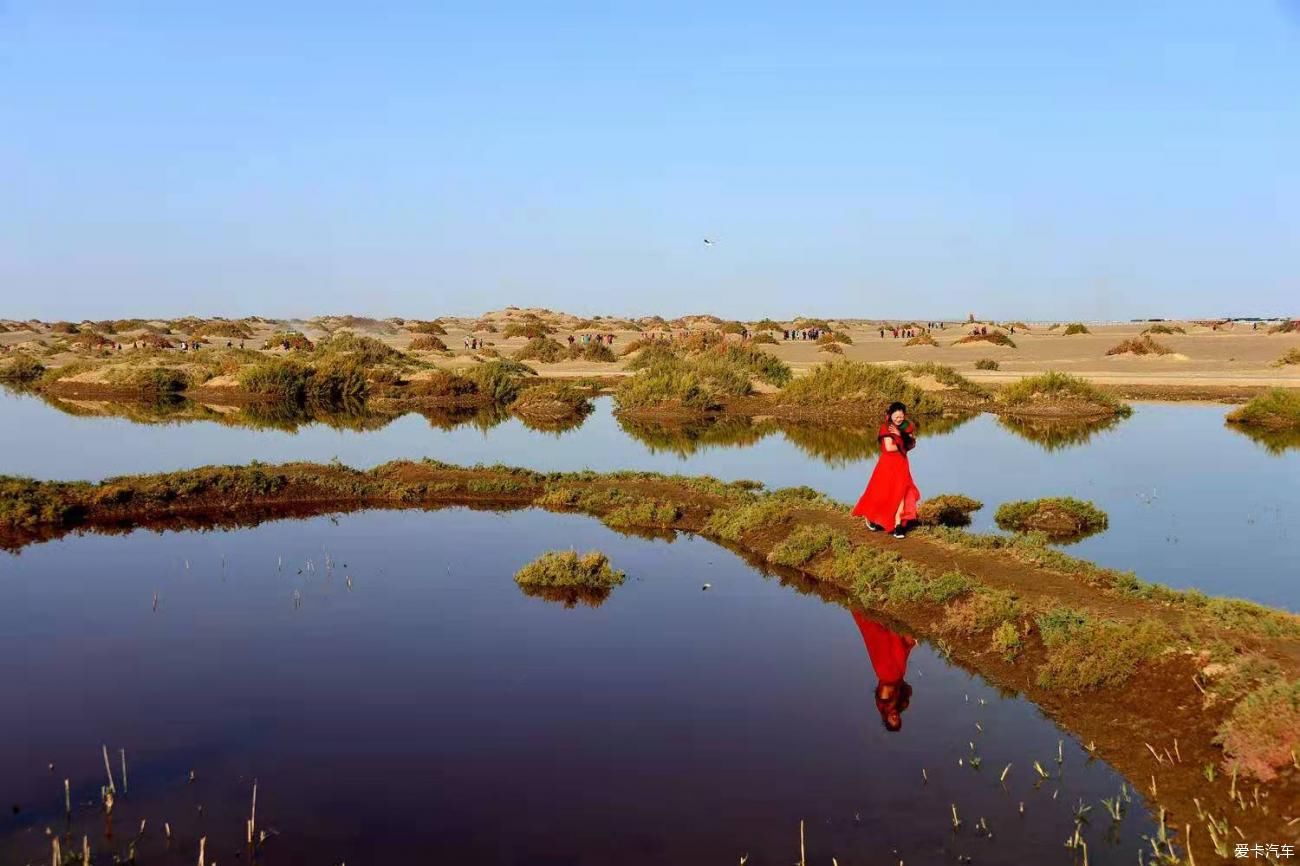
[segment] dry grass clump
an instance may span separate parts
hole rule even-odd
[[[199,323],[192,331],[195,337],[200,339],[223,338],[245,340],[253,337],[253,330],[246,322],[221,319],[211,319]]]
[[[407,392],[410,396],[418,398],[459,398],[475,394],[479,391],[475,381],[467,377],[443,370],[435,370],[427,377],[411,381],[407,387]]]
[[[976,360],[974,365],[977,370],[995,371],[1000,369],[1000,364],[997,360],[985,358]]]
[[[771,331],[782,331],[786,329],[783,324],[769,318],[765,318],[752,324],[751,332],[760,334]]]
[[[604,515],[602,521],[613,528],[623,530],[646,528],[669,529],[682,515],[682,509],[675,503],[652,500],[642,500],[618,506]]]
[[[1108,526],[1107,514],[1091,503],[1070,497],[1050,497],[1024,501],[1016,501],[1005,503],[998,508],[995,517],[996,524],[1004,530],[1019,532],[1041,532],[1055,539],[1075,538],[1103,530]]]
[[[1012,414],[1034,414],[1038,412],[1062,416],[1073,415],[1077,416],[1106,414],[1125,415],[1131,413],[1131,408],[1082,378],[1058,372],[1049,372],[1024,378],[1003,388],[997,395],[998,402]]]
[[[1278,769],[1292,765],[1300,742],[1300,682],[1280,679],[1252,692],[1239,702],[1220,727],[1215,742],[1224,748],[1226,769],[1231,772],[1243,772],[1266,782],[1275,780]]]
[[[471,369],[467,375],[475,384],[480,393],[499,404],[508,404],[515,400],[520,390],[520,380],[524,377],[538,375],[535,369],[515,359],[494,359],[485,362]]]
[[[555,363],[565,358],[565,347],[558,341],[546,336],[536,336],[531,338],[527,344],[516,352],[513,357],[517,360],[534,360],[544,363]]]
[[[922,331],[907,341],[904,345],[905,347],[924,346],[939,347],[938,343],[930,333],[926,331]]]
[[[743,334],[748,330],[743,323],[736,321],[732,321],[722,324],[719,330],[725,334]]]
[[[1017,348],[1016,344],[1005,332],[995,330],[987,333],[975,334],[969,334],[956,340],[952,345],[958,345],[980,343],[987,343],[998,346],[1010,348]]]
[[[930,376],[940,384],[973,397],[986,398],[991,395],[985,388],[962,375],[953,367],[931,361],[920,363],[914,363],[905,365],[901,368],[910,374],[920,376]]]
[[[983,507],[983,503],[968,496],[957,494],[942,494],[924,499],[918,507],[918,519],[922,524],[955,527],[970,525],[971,514]]]
[[[572,360],[581,360],[600,363],[616,363],[617,358],[612,349],[605,342],[589,342],[584,344],[577,340],[566,349],[565,358]]]
[[[920,388],[898,370],[887,366],[840,359],[815,367],[805,376],[791,380],[776,397],[780,403],[796,405],[820,405],[837,402],[865,402],[878,406],[882,412],[890,402],[899,401],[905,403],[911,412],[921,415],[940,413],[943,408],[938,399]]]
[[[637,375],[621,383],[614,394],[620,408],[644,408],[669,405],[693,411],[716,409],[726,397],[747,396],[752,391],[751,378],[777,385],[785,384],[790,378],[790,368],[778,359],[755,347],[713,344],[703,350],[693,352],[684,347],[660,343],[650,343],[641,348],[638,355],[626,365],[626,369],[640,371]]]
[[[444,336],[448,333],[443,326],[437,321],[408,321],[405,325],[406,329],[411,332],[417,334],[440,336]]]
[[[376,338],[358,335],[348,332],[339,332],[319,341],[312,352],[316,359],[348,358],[366,366],[384,363],[404,365],[410,360],[402,353]]]
[[[569,429],[582,421],[594,409],[587,392],[567,382],[548,382],[521,389],[517,398],[510,405],[510,412],[521,417],[533,429],[556,430]]]
[[[1178,334],[1185,334],[1186,332],[1184,328],[1180,326],[1172,326],[1161,323],[1157,323],[1150,326],[1142,331],[1142,335],[1159,334],[1167,335]]]
[[[515,583],[525,587],[571,587],[608,590],[620,585],[625,581],[625,574],[612,568],[606,554],[594,550],[582,555],[571,550],[547,552],[523,567],[514,575]]]
[[[1016,595],[1005,590],[978,587],[966,597],[949,606],[945,611],[940,631],[960,634],[968,637],[989,631],[1004,623],[1017,621],[1025,614]]]
[[[439,337],[432,334],[421,334],[414,337],[409,345],[409,349],[413,351],[433,351],[443,353],[450,351],[447,346]]]
[[[314,344],[302,333],[295,331],[281,331],[274,333],[264,341],[262,348],[266,350],[275,349],[285,349],[291,351],[300,351],[309,352],[314,349]]]
[[[50,332],[57,334],[65,334],[70,335],[79,333],[80,329],[78,325],[65,321],[59,321],[50,324]]]
[[[530,320],[525,322],[516,322],[508,324],[501,333],[503,338],[508,339],[518,336],[526,337],[530,340],[544,337],[556,332],[554,328],[538,320]]]
[[[853,343],[852,338],[845,332],[841,330],[831,330],[822,334],[817,338],[817,343],[824,345],[835,343],[850,345]]]
[[[38,360],[25,353],[15,353],[9,362],[0,367],[0,381],[25,384],[40,380],[45,373],[47,368]]]
[[[347,400],[363,400],[368,392],[364,367],[358,361],[342,358],[331,359],[315,365],[310,365],[294,359],[272,358],[252,365],[241,370],[238,377],[241,385],[250,392],[268,400],[293,404],[314,403],[320,405],[331,405]]]
[[[1268,333],[1272,334],[1277,333],[1300,333],[1300,319],[1292,319],[1283,322],[1270,328]]]
[[[771,344],[776,345],[778,342],[773,335],[765,331],[758,333],[751,338],[750,342],[754,344]]]
[[[838,355],[844,355],[843,347],[836,343],[833,342],[829,343],[820,344],[819,351],[826,353]]]
[[[1173,350],[1155,340],[1150,336],[1145,334],[1139,337],[1127,339],[1106,351],[1106,356],[1129,354],[1142,356],[1153,355],[1161,356],[1171,354]]]
[[[1073,694],[1095,689],[1120,686],[1131,678],[1139,666],[1161,654],[1174,643],[1175,635],[1164,624],[1147,619],[1130,622],[1099,620],[1087,614],[1064,608],[1057,608],[1038,617],[1037,624],[1048,657],[1038,672],[1037,681],[1040,686]]]
[[[1067,336],[1081,334],[1091,334],[1091,330],[1081,323],[1072,323],[1067,325],[1061,335]]]
[[[771,551],[767,558],[770,563],[792,567],[801,567],[818,555],[830,549],[836,535],[830,528],[820,524],[799,526]]]
[[[190,386],[190,379],[184,371],[178,369],[163,367],[150,367],[132,370],[125,381],[130,385],[138,389],[144,394],[171,394],[178,393]]]
[[[1300,392],[1279,388],[1275,388],[1258,395],[1244,405],[1228,414],[1227,421],[1231,423],[1274,430],[1287,430],[1300,428]]]
[[[1294,365],[1300,365],[1300,348],[1293,348],[1274,362],[1273,366],[1280,367]]]
[[[636,375],[620,383],[615,391],[615,399],[620,409],[635,409],[672,406],[690,411],[705,411],[718,408],[725,397],[747,395],[751,389],[748,375],[740,371],[717,368],[707,371],[701,370],[688,359],[673,358],[657,361]]]

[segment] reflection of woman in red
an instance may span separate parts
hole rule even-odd
[[[896,633],[858,611],[854,611],[853,615],[861,633],[878,681],[875,691],[875,703],[886,730],[893,732],[900,730],[902,725],[901,713],[909,707],[912,688],[905,680],[908,655],[916,643],[914,638]]]
[[[866,488],[852,513],[865,519],[868,528],[874,531],[891,531],[896,538],[903,538],[906,525],[917,519],[917,505],[920,499],[920,493],[911,477],[908,453],[916,444],[916,427],[906,418],[906,407],[901,403],[895,402],[889,406],[885,423],[881,426],[878,437],[882,447],[881,454]]]

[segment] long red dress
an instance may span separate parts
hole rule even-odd
[[[897,633],[868,617],[860,611],[853,611],[853,617],[860,630],[874,670],[880,683],[889,684],[901,683],[905,679],[908,657],[916,642],[914,638]]]
[[[882,443],[882,451],[866,488],[852,512],[856,516],[865,518],[889,531],[894,529],[899,503],[904,502],[902,517],[904,523],[917,520],[917,506],[921,495],[912,478],[907,453],[916,444],[913,437],[891,433],[888,424],[883,424],[878,437]],[[897,451],[890,451],[883,448],[883,441],[888,438],[894,440],[898,447]]]

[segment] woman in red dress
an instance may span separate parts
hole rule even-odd
[[[890,405],[885,422],[877,435],[883,449],[867,486],[852,513],[865,519],[868,528],[873,531],[891,531],[896,538],[903,538],[906,526],[917,518],[917,505],[920,500],[920,494],[912,479],[907,453],[916,445],[916,428],[907,418],[904,404],[897,402]]]
[[[915,639],[892,631],[859,611],[854,611],[853,615],[860,631],[878,681],[874,694],[876,706],[886,730],[893,732],[900,730],[902,725],[901,713],[909,707],[912,688],[905,680],[908,656],[916,643]]]

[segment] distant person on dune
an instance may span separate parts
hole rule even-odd
[[[897,538],[903,538],[908,524],[916,520],[920,494],[911,476],[908,454],[916,445],[916,427],[907,417],[905,404],[894,402],[889,407],[878,434],[881,445],[881,453],[867,486],[852,513],[865,519],[867,527],[872,531],[889,531]]]

